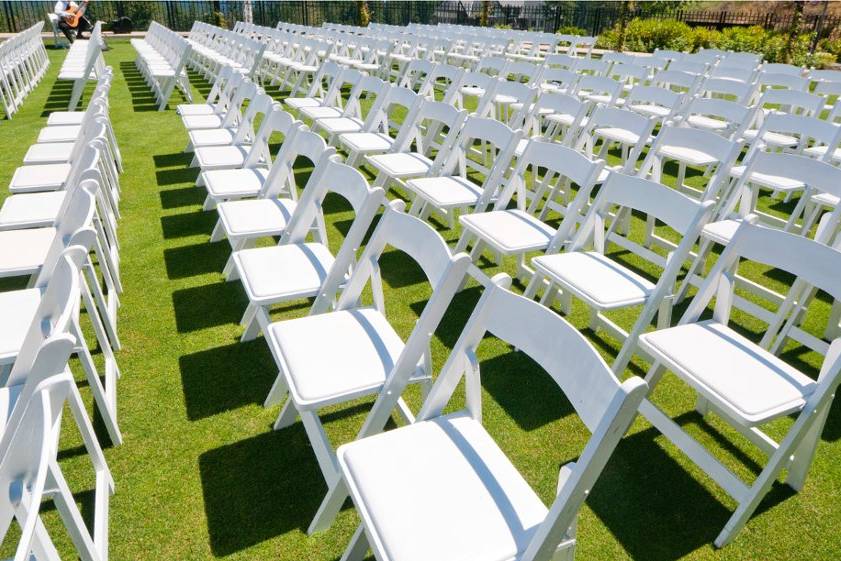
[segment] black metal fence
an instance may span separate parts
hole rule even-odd
[[[620,2],[493,2],[488,6],[488,25],[553,32],[563,27],[575,26],[594,36],[615,25],[621,18]],[[154,19],[176,31],[188,31],[194,21],[223,22],[230,26],[243,18],[243,5],[241,1],[170,0],[125,2],[110,0],[95,0],[88,5],[89,18],[107,23],[123,16],[131,18],[135,30],[145,30]],[[372,22],[400,25],[411,23],[454,23],[466,25],[480,25],[483,2],[478,1],[390,0],[368,2]],[[324,22],[355,24],[359,22],[358,2],[301,0],[283,1],[252,0],[253,21],[258,24],[272,26],[281,21],[320,26]],[[795,13],[776,8],[754,13],[718,11],[684,10],[669,7],[669,2],[661,3],[654,10],[651,3],[639,2],[626,17],[653,17],[683,21],[690,25],[720,28],[734,26],[759,25],[767,29],[784,30],[791,26]],[[56,2],[47,0],[0,0],[0,32],[15,32],[44,19]],[[829,36],[841,23],[841,18],[826,15],[825,10],[803,15],[800,22],[801,32],[814,33],[819,37]]]

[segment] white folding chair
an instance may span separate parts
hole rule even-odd
[[[628,429],[647,390],[646,384],[636,376],[620,384],[594,348],[569,323],[545,308],[503,288],[510,281],[502,275],[486,290],[468,321],[414,424],[379,434],[384,428],[395,400],[410,378],[406,369],[396,371],[386,384],[356,441],[338,448],[338,465],[342,476],[332,487],[315,529],[327,528],[349,493],[362,520],[343,557],[345,561],[362,561],[370,547],[378,560],[407,561],[412,558],[445,561],[474,558],[530,560],[573,560],[576,542],[577,514],[618,443]],[[482,425],[482,389],[479,376],[482,340],[490,333],[531,358],[551,376],[591,434],[578,458],[560,467],[556,495],[548,508]],[[463,409],[444,413],[463,377],[467,404]]]
[[[747,522],[783,470],[787,470],[786,483],[796,491],[802,489],[841,376],[841,342],[837,339],[817,350],[825,355],[817,382],[767,350],[769,345],[757,345],[730,325],[735,286],[732,278],[743,260],[759,263],[794,275],[796,279],[789,296],[771,320],[773,324],[790,325],[797,320],[804,285],[821,289],[835,299],[841,298],[837,280],[841,272],[841,253],[835,249],[803,237],[746,223],[742,223],[726,247],[677,326],[640,336],[640,347],[655,359],[645,378],[653,389],[668,369],[698,394],[697,410],[704,415],[714,413],[759,449],[768,460],[752,483],[746,483],[718,460],[678,424],[651,402],[644,401],[639,410],[654,426],[730,495],[739,505],[715,541],[716,546],[723,547],[732,541]],[[785,416],[795,416],[793,422],[779,443],[760,429],[770,422]],[[715,303],[712,319],[701,320],[701,316],[714,297]],[[785,328],[776,337],[786,338]]]
[[[462,251],[472,244],[471,257],[475,262],[487,247],[499,256],[516,256],[518,276],[527,282],[533,271],[525,263],[526,252],[548,250],[553,251],[569,242],[590,203],[590,195],[605,162],[594,162],[582,154],[558,144],[532,138],[507,180],[504,187],[490,210],[492,192],[486,191],[473,213],[459,216],[463,231],[455,250]],[[558,213],[564,218],[557,229],[544,222],[550,211]],[[485,285],[489,281],[475,265],[471,265],[471,274]],[[508,207],[516,194],[516,209]],[[576,194],[571,187],[573,183],[579,187]],[[559,195],[563,197],[563,202],[558,201]]]
[[[262,328],[278,367],[279,374],[265,402],[266,406],[286,402],[274,426],[276,430],[289,426],[300,415],[322,473],[330,487],[340,478],[336,457],[318,416],[319,409],[379,393],[387,381],[405,370],[412,371],[405,376],[413,383],[429,384],[431,380],[430,340],[464,277],[470,259],[465,254],[452,255],[444,240],[426,223],[399,211],[400,203],[387,207],[343,290],[337,294],[343,275],[333,275],[331,285],[321,288],[330,300],[339,294],[335,310],[300,318],[272,323]],[[432,286],[432,293],[406,342],[394,330],[386,313],[379,262],[387,246],[402,251],[419,266]],[[412,422],[415,418],[400,396],[394,396],[394,405],[406,421]],[[360,307],[360,298],[369,283],[373,292],[373,307]]]
[[[283,302],[312,297],[316,298],[311,313],[325,312],[333,304],[320,289],[326,283],[333,283],[332,277],[338,275],[345,278],[357,256],[357,252],[378,211],[385,201],[384,191],[379,188],[371,188],[359,172],[339,162],[340,156],[334,155],[322,162],[313,174],[318,174],[313,187],[303,195],[277,245],[269,247],[250,248],[234,252],[232,258],[235,269],[228,280],[240,279],[250,301],[241,322],[245,329],[241,340],[246,341],[255,338],[260,330],[271,322],[268,312],[270,306]],[[326,242],[307,241],[313,225],[321,213],[324,196],[334,192],[349,202],[356,216],[339,250],[335,256]]]
[[[536,257],[532,261],[536,271],[524,295],[531,297],[548,280],[541,302],[550,306],[560,289],[565,312],[569,313],[572,296],[588,304],[591,311],[590,327],[594,332],[602,328],[623,342],[613,365],[614,372],[622,373],[635,349],[637,340],[657,313],[658,328],[669,328],[676,280],[712,211],[713,201],[697,202],[668,187],[648,180],[613,172],[606,180],[568,251]],[[619,213],[628,213],[637,211],[660,220],[679,236],[678,248],[664,256],[642,246],[629,235],[623,235],[616,229],[620,221]],[[624,259],[611,259],[607,254],[611,243],[658,270],[653,281],[622,264]],[[643,305],[630,331],[626,331],[604,314],[611,311]]]

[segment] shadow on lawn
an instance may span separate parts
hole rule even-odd
[[[154,95],[135,66],[133,62],[129,61],[124,61],[120,63],[120,68],[130,93],[134,112],[141,112],[158,111],[158,105]]]
[[[161,222],[164,239],[170,239],[200,235],[208,236],[211,232],[217,220],[217,216],[215,212],[208,212],[200,210],[198,211],[171,215],[161,216]]]
[[[269,431],[244,440],[203,453],[199,458],[199,465],[211,550],[215,556],[227,556],[290,531],[305,529],[317,509],[327,490],[302,424],[297,423],[290,428],[280,431]]]
[[[277,374],[277,368],[264,341],[259,338],[245,343],[239,342],[186,355],[179,357],[179,363],[188,419],[194,421],[252,404],[262,404],[268,394]]]
[[[587,504],[609,529],[633,559],[648,561],[666,561],[680,558],[696,550],[710,545],[724,526],[732,512],[715,498],[708,487],[714,485],[707,480],[698,481],[667,453],[655,439],[660,435],[656,429],[650,428],[622,440],[595,486]],[[757,514],[767,511],[793,495],[793,490],[777,482],[758,508]],[[682,426],[694,422],[705,424],[698,414],[690,412],[675,418]]]
[[[238,323],[248,303],[247,298],[239,284],[235,282],[228,283],[223,281],[174,291],[172,297],[177,329],[179,333],[186,333],[222,325]]]
[[[203,192],[194,186],[182,188],[166,190],[159,193],[162,209],[171,209],[202,204],[205,198]]]
[[[227,241],[213,244],[203,241],[202,243],[172,248],[164,249],[164,257],[168,278],[172,280],[213,273],[221,273],[230,254],[230,247]]]
[[[72,94],[72,82],[56,80],[53,84],[44,106],[41,117],[47,117],[51,113],[55,111],[66,111]],[[81,99],[79,104],[84,108],[84,99]]]

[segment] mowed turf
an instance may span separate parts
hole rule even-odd
[[[359,520],[349,502],[330,531],[309,537],[304,532],[326,489],[301,423],[274,433],[270,427],[280,409],[261,406],[278,371],[262,338],[242,345],[238,322],[247,302],[239,282],[226,283],[220,273],[230,252],[227,242],[208,243],[216,215],[201,209],[205,191],[194,186],[197,173],[183,149],[188,139],[173,106],[161,113],[133,64],[134,51],[126,41],[112,40],[105,58],[116,74],[111,93],[111,114],[125,162],[119,230],[124,288],[119,324],[123,348],[117,356],[123,375],[119,383],[119,419],[125,442],[118,448],[109,447],[106,431],[94,419],[117,485],[111,504],[110,554],[112,560],[268,559],[326,561],[339,559]],[[638,418],[607,467],[580,514],[578,559],[740,559],[836,559],[841,553],[841,408],[834,406],[808,482],[799,495],[778,484],[733,544],[720,551],[710,545],[735,507],[732,500],[645,421]],[[575,458],[589,435],[551,379],[526,357],[489,337],[481,347],[484,424],[546,503],[553,499],[559,467]],[[0,183],[6,185],[50,111],[65,109],[71,85],[54,80],[66,51],[50,49],[52,68],[12,121],[0,121]],[[670,375],[659,387],[653,399],[703,442],[713,447],[737,474],[753,478],[762,456],[716,418],[703,419],[693,411],[693,395]],[[430,293],[421,271],[399,252],[389,252],[382,262],[388,312],[400,334],[407,336]],[[92,481],[85,456],[68,414],[60,461],[90,519]],[[473,281],[457,297],[433,340],[435,368],[442,364],[481,292]],[[353,438],[372,402],[365,400],[324,412],[327,433],[336,444]],[[325,205],[330,242],[336,250],[353,217],[346,204],[331,196]],[[587,329],[587,310],[577,303],[570,316],[610,362],[620,342]],[[53,507],[46,503],[43,516],[65,559],[73,559],[72,546]],[[791,344],[783,356],[814,375],[821,357]],[[786,275],[753,266],[749,275],[778,290],[791,281]],[[830,307],[825,298],[815,301],[807,324],[818,334]],[[277,320],[307,314],[306,301],[275,310]],[[758,338],[763,325],[742,319],[744,332]],[[638,309],[611,316],[627,329]],[[210,85],[193,75],[196,100],[206,94]],[[794,205],[763,198],[765,209],[788,210]],[[81,389],[94,418],[91,396],[74,361]],[[489,273],[514,270],[512,262],[499,267],[483,262]],[[770,431],[779,437],[792,422],[782,419]],[[637,358],[628,373],[644,374],[645,364]],[[438,225],[443,236],[454,242],[458,234]],[[416,409],[421,397],[413,390],[407,398]],[[301,183],[311,170],[299,166]],[[451,406],[461,404],[460,390]]]

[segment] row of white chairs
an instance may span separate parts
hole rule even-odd
[[[376,99],[408,99],[408,116],[396,131],[381,115],[374,119],[377,129],[340,131],[332,125],[353,123],[346,112],[362,88],[376,89],[376,78],[357,77],[357,82],[343,108],[326,106],[323,99],[286,99],[336,146],[351,147],[361,139],[383,139],[381,153],[368,153],[364,161],[378,173],[374,188],[397,184],[415,199],[411,213],[425,219],[437,196],[456,199],[451,208],[476,208],[460,217],[463,234],[455,250],[473,246],[471,262],[486,248],[523,258],[528,251],[549,250],[534,262],[537,273],[526,278],[528,297],[542,290],[547,305],[556,297],[581,299],[594,309],[594,325],[627,339],[614,366],[621,373],[630,355],[641,352],[636,344],[656,313],[660,329],[670,329],[675,279],[682,266],[700,258],[691,251],[702,232],[711,239],[707,224],[723,202],[754,200],[756,185],[748,180],[788,169],[821,192],[836,192],[839,169],[798,154],[774,154],[750,159],[740,180],[728,188],[729,172],[739,153],[739,145],[707,131],[671,126],[661,129],[638,171],[635,164],[604,175],[604,163],[579,151],[591,152],[594,144],[576,137],[602,135],[606,139],[631,112],[598,106],[569,142],[580,151],[546,139],[525,139],[502,123],[405,92],[403,87],[380,92]],[[291,166],[302,155],[321,166],[334,152],[327,142],[275,106],[264,118],[250,145],[197,146],[195,163],[203,168],[198,184],[208,190],[208,208],[216,208],[220,217],[211,239],[227,238],[234,252],[225,270],[229,278],[241,278],[251,301],[243,319],[246,339],[264,331],[282,372],[266,404],[277,403],[292,391],[275,427],[281,428],[301,414],[332,494],[312,527],[317,529],[343,498],[332,493],[337,482],[336,459],[311,410],[337,400],[335,391],[321,401],[297,394],[291,386],[304,384],[288,372],[293,347],[311,348],[300,338],[278,350],[266,307],[293,297],[317,296],[315,310],[327,310],[334,301],[326,277],[340,284],[360,242],[350,235],[334,259],[329,251],[307,244],[305,256],[282,264],[274,260],[282,249],[248,247],[261,237],[280,236],[282,246],[295,236],[302,244],[310,231],[323,246],[326,239],[322,220],[314,210],[300,210],[319,174],[314,173],[298,201]],[[740,351],[751,383],[736,388],[709,376],[708,370],[675,372],[705,396],[703,412],[716,411],[737,424],[762,424],[792,412],[769,406],[766,414],[751,417],[739,408],[747,397],[771,404],[793,391],[801,392],[796,409],[812,431],[796,444],[801,448],[793,461],[789,439],[779,445],[755,427],[746,433],[776,459],[763,473],[763,485],[745,486],[708,455],[649,408],[647,414],[742,505],[716,542],[723,546],[737,533],[767,490],[765,479],[774,479],[785,463],[804,476],[818,439],[835,378],[823,380],[827,386],[792,384],[791,370],[778,370],[780,342],[806,339],[798,333],[804,295],[824,284],[788,262],[805,279],[777,302],[774,314],[758,316],[769,325],[770,340],[758,345],[736,339],[725,329],[706,343],[722,352]],[[684,164],[712,168],[699,202],[657,183],[664,161],[684,158]],[[646,214],[652,226],[656,217],[678,232],[678,246],[652,230],[644,246],[623,236],[630,208]],[[656,285],[604,256],[606,242],[620,244],[663,270]],[[645,307],[630,334],[611,326],[603,312],[640,304]],[[823,229],[816,239],[790,242],[808,247],[831,240],[837,230],[837,215],[825,215]],[[189,119],[190,111],[216,112],[219,106],[211,102],[206,107],[182,108],[183,122],[191,132],[191,144],[204,121]],[[280,151],[270,163],[265,139],[276,132],[286,137]],[[735,230],[753,228],[750,204],[742,206]],[[552,229],[543,220],[547,208],[563,216],[560,228]],[[472,185],[467,175],[469,165],[481,170],[487,179],[483,185]],[[798,407],[812,399],[814,390],[821,401],[817,410]],[[730,306],[739,299],[734,294],[720,320],[726,325]],[[733,277],[705,278],[702,287]],[[603,184],[595,202],[590,197],[597,182]],[[322,325],[307,334],[310,339],[326,331]],[[492,152],[475,155],[477,140],[483,151],[492,145]],[[814,350],[828,354],[829,344],[821,343]],[[403,403],[397,403],[404,417],[412,418]],[[451,131],[442,139],[435,131],[446,127]],[[803,480],[792,477],[788,482],[798,489]],[[594,242],[596,253],[581,251]],[[716,386],[714,400],[705,384]],[[669,259],[653,249],[668,249]],[[226,119],[225,114],[214,116],[218,124]],[[704,153],[705,161],[687,157]],[[414,368],[421,358],[405,361]],[[659,380],[659,372],[650,374],[651,382]],[[729,219],[730,210],[715,219]],[[358,398],[358,387],[347,394]],[[784,241],[796,236],[780,233]],[[639,139],[624,141],[636,147]],[[390,373],[380,371],[384,382]]]
[[[103,74],[107,68],[102,53],[105,48],[105,44],[101,28],[101,22],[97,22],[91,32],[88,40],[75,40],[68,51],[58,75],[58,81],[73,81],[71,96],[69,103],[68,111],[75,111],[88,82],[98,80]]]
[[[266,45],[236,32],[201,22],[195,22],[192,27],[187,40],[192,49],[189,64],[195,70],[200,72],[208,79],[215,78],[222,67],[229,66],[248,76],[253,76],[259,63]]]
[[[18,110],[25,99],[38,84],[46,72],[49,62],[41,35],[44,22],[40,22],[0,43],[0,96],[7,118],[11,119]]]
[[[132,39],[131,43],[137,53],[135,64],[138,70],[155,95],[160,111],[165,109],[172,94],[177,86],[188,101],[192,101],[192,95],[186,68],[192,52],[192,48],[186,39],[162,25],[152,21],[144,39]]]
[[[120,154],[110,122],[108,96],[113,79],[112,69],[104,68],[86,110],[52,113],[15,173],[7,197],[0,208],[0,278],[29,278],[28,288],[0,292],[0,365],[5,423],[0,431],[0,483],[6,491],[0,495],[0,507],[6,514],[0,524],[0,543],[9,537],[18,541],[10,545],[17,559],[59,560],[60,555],[40,516],[46,500],[52,501],[79,557],[91,561],[108,560],[109,504],[115,484],[68,361],[73,354],[78,357],[97,412],[115,446],[123,441],[117,422],[117,380],[120,374],[115,355],[120,346],[117,330],[117,312],[121,290],[118,239]],[[65,404],[69,409],[93,469],[94,487],[90,529],[79,510],[77,497],[65,478],[58,460]],[[91,354],[97,348],[101,353],[104,365],[100,367]],[[96,342],[88,343],[85,333],[93,332]],[[82,318],[91,325],[83,331]]]

